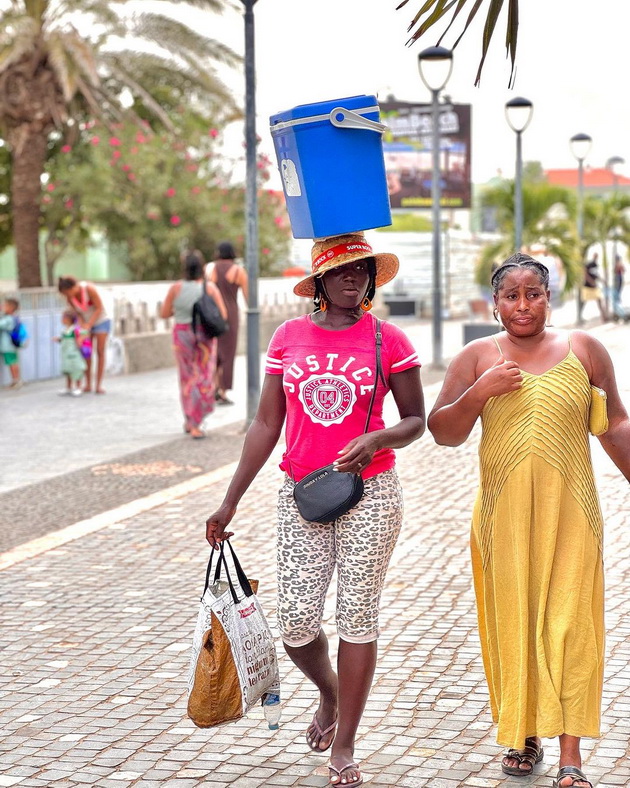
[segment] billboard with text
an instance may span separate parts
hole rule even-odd
[[[432,162],[432,105],[395,101],[380,102],[381,120],[387,127],[383,139],[383,145],[391,209],[421,209],[431,208]],[[471,208],[471,105],[444,104],[440,106],[439,120],[440,136],[441,206],[448,208]]]

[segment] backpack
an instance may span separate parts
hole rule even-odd
[[[11,340],[16,348],[24,348],[28,343],[29,336],[26,327],[19,318],[15,318],[15,323],[13,328],[10,333]]]
[[[75,327],[75,337],[76,341],[80,341],[79,349],[84,359],[90,359],[92,355],[92,340],[90,335],[83,332],[77,327]]]
[[[217,337],[227,332],[229,328],[228,322],[224,319],[214,298],[208,293],[205,280],[201,297],[193,304],[192,319],[192,329],[196,333],[199,326],[203,334],[209,339]]]

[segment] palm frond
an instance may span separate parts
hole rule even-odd
[[[101,60],[106,69],[121,81],[121,86],[126,84],[140,98],[126,75],[133,75],[133,81],[139,84],[153,96],[160,85],[176,91],[184,100],[195,99],[203,104],[215,107],[219,105],[222,115],[239,115],[232,95],[225,85],[209,71],[199,68],[199,64],[193,59],[189,62],[182,60],[175,70],[172,60],[153,53],[124,50],[116,53],[104,53]]]
[[[437,44],[441,44],[443,40],[464,8],[470,6],[470,11],[460,34],[456,38],[452,46],[454,50],[475,18],[484,0],[426,0],[414,16],[408,28],[409,31],[415,30],[406,44],[412,44],[448,17],[449,12],[453,11],[446,29],[438,38]],[[519,0],[508,0],[508,16],[505,43],[507,52],[511,65],[508,87],[512,86],[515,72],[518,37],[519,15]],[[474,84],[480,84],[482,71],[504,2],[504,0],[490,0],[482,36],[482,52]],[[397,5],[397,10],[405,7],[410,0],[403,0]]]
[[[63,0],[52,7],[45,21],[45,27],[53,28],[68,18],[73,18],[80,14],[83,19],[89,19],[93,26],[98,25],[105,27],[110,35],[124,35],[126,28],[125,23],[120,14],[111,6],[117,3],[122,5],[129,0]]]
[[[91,84],[95,85],[99,83],[99,78],[98,71],[93,49],[88,41],[86,41],[74,28],[70,28],[63,32],[59,33],[60,40],[68,56],[76,65],[76,70],[81,73],[88,79]]]
[[[207,37],[193,30],[187,25],[164,15],[156,14],[141,14],[136,18],[134,26],[134,33],[145,40],[152,41],[173,54],[182,57],[186,54],[197,56],[204,63],[209,59],[231,66],[235,66],[241,63],[242,59],[238,54],[222,43]]]
[[[145,105],[163,124],[169,131],[174,131],[174,127],[170,119],[159,103],[153,97],[139,82],[135,80],[121,62],[111,59],[110,66],[112,73],[116,76],[127,86],[128,86],[134,95],[140,98]]]
[[[475,87],[479,84],[483,67],[489,47],[504,0],[491,0],[483,32],[482,45],[482,54],[475,81]],[[509,86],[511,83],[511,78],[510,76]],[[508,31],[508,39],[509,37],[509,29]]]
[[[0,28],[0,73],[20,60],[35,48],[39,32],[37,24],[32,18],[24,15],[17,15],[8,20],[3,17],[2,21],[9,21]]]
[[[165,2],[176,4],[183,4],[216,13],[221,13],[228,8],[234,9],[238,7],[236,4],[229,2],[229,0],[165,0]]]

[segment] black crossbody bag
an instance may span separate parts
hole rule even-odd
[[[335,471],[332,463],[312,472],[295,484],[293,492],[295,503],[302,518],[308,521],[326,524],[332,522],[350,510],[361,500],[364,490],[363,478],[358,474]],[[381,330],[381,321],[377,319],[375,338],[376,370],[375,383],[372,393],[363,434],[367,433],[374,403],[379,379],[386,385],[382,369],[381,354],[382,335]]]

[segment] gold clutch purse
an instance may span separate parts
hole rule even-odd
[[[608,430],[607,401],[607,393],[602,389],[592,385],[591,388],[591,400],[589,414],[589,429],[590,433],[596,436],[603,434]]]

